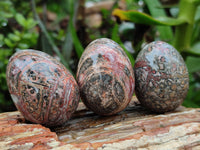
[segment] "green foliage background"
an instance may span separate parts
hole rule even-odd
[[[160,0],[114,0],[113,5],[108,9],[101,8],[98,13],[101,17],[101,23],[96,26],[88,26],[88,16],[84,12],[87,8],[86,6],[90,3],[102,2],[104,0],[60,0],[54,1],[32,0],[28,1],[12,0],[0,1],[0,86],[0,112],[7,111],[11,111],[16,109],[14,106],[9,94],[6,83],[6,66],[12,54],[19,50],[26,49],[35,49],[43,51],[57,58],[75,75],[78,61],[84,49],[92,40],[103,37],[111,38],[119,44],[127,54],[133,66],[134,61],[143,45],[155,40],[162,40],[171,44],[177,48],[184,58],[188,68],[190,77],[190,89],[183,105],[189,107],[200,107],[200,21],[200,4],[199,0],[180,0],[180,2],[169,0],[167,4]],[[116,9],[121,7],[120,2],[125,5],[125,10]],[[187,6],[187,9],[181,9],[182,5]],[[195,7],[191,12],[189,7]],[[188,30],[187,34],[179,34],[186,32]]]

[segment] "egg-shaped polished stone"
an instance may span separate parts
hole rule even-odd
[[[186,97],[189,86],[189,82],[188,71],[186,66],[182,57],[179,53],[174,47],[167,43],[162,41],[156,41],[146,45],[146,46],[141,50],[136,59],[134,68],[135,80],[136,84],[135,91],[137,97],[141,104],[150,110],[158,113],[162,113],[174,110],[180,105],[181,105],[185,97]]]
[[[45,53],[40,51],[34,50],[20,50],[11,57],[7,66],[7,84],[12,98],[17,108],[22,114],[26,119],[34,123],[38,123],[47,126],[51,126],[62,125],[69,119],[72,114],[76,109],[78,105],[79,99],[79,89],[77,84],[75,80],[69,71],[58,61],[52,57]]]
[[[123,110],[127,106],[131,99],[134,91],[135,81],[134,77],[134,73],[130,62],[126,54],[120,46],[115,42],[109,39],[105,38],[102,38],[95,40],[88,45],[81,57],[78,65],[77,74],[77,80],[80,90],[81,98],[85,105],[91,110],[96,113],[100,115],[112,115],[117,113]]]

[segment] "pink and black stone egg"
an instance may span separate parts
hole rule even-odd
[[[136,81],[135,93],[138,99],[141,103],[144,106],[148,109],[154,112],[161,113],[171,111],[175,109],[180,105],[181,105],[183,101],[187,94],[189,86],[189,80],[187,68],[182,57],[176,49],[167,43],[160,41],[156,41],[146,45],[142,50],[141,50],[136,59],[134,70]]]
[[[76,109],[78,105],[79,99],[79,89],[77,84],[75,80],[71,74],[62,64],[52,57],[45,53],[40,51],[32,50],[22,50],[17,52],[11,57],[7,66],[7,82],[11,96],[17,108],[22,114],[26,120],[36,123],[42,124],[46,126],[53,126],[62,125],[69,119],[72,114]]]
[[[121,47],[115,42],[109,39],[105,38],[101,38],[96,40],[95,40],[88,45],[81,57],[78,65],[77,74],[77,80],[80,90],[81,98],[85,105],[91,110],[96,113],[100,115],[112,115],[117,113],[123,110],[127,106],[131,99],[133,95],[135,83],[134,74],[131,64],[127,56]]]

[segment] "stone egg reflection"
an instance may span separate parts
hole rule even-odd
[[[81,98],[85,105],[91,110],[100,115],[112,115],[117,113],[123,110],[127,106],[131,99],[134,91],[134,83],[135,85],[134,73],[130,62],[127,56],[123,50],[118,44],[111,40],[106,38],[102,38],[94,41],[89,44],[82,55],[79,62],[77,72],[77,80],[80,90]]]
[[[174,110],[180,105],[181,105],[185,97],[186,97],[189,85],[189,80],[187,68],[182,57],[177,50],[170,45],[164,42],[160,41],[156,41],[149,44],[144,47],[137,56],[134,68],[135,80],[136,84],[135,91],[137,97],[141,104],[150,110],[155,112],[162,113]]]
[[[63,124],[70,118],[72,114],[76,109],[78,105],[79,99],[79,89],[77,84],[75,80],[71,74],[62,64],[52,57],[47,54],[40,51],[32,50],[22,50],[17,52],[11,57],[7,66],[7,82],[11,96],[17,108],[22,114],[26,119],[34,123],[38,123],[47,126],[54,126]]]

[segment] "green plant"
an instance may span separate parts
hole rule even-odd
[[[52,53],[52,51],[56,53],[56,54],[60,59],[63,64],[71,71],[71,69],[69,65],[69,56],[71,55],[72,47],[72,43],[75,48],[75,49],[79,59],[81,55],[84,49],[83,50],[82,44],[81,44],[77,35],[76,30],[74,26],[75,20],[75,14],[77,11],[79,5],[80,5],[79,0],[74,0],[76,1],[70,0],[68,1],[64,0],[60,2],[66,2],[66,6],[69,6],[67,10],[70,16],[69,23],[68,27],[67,25],[67,30],[66,37],[61,47],[63,47],[62,48],[61,52],[50,35],[46,27],[43,22],[40,18],[36,10],[36,7],[35,0],[31,0],[31,5],[34,16],[36,21],[37,21],[40,28],[42,32],[41,33],[43,36],[47,41],[47,42],[43,44],[47,45],[47,43],[49,48],[50,46],[50,50],[46,50],[47,53]]]
[[[7,0],[9,1],[1,1],[0,4],[1,9],[0,10],[0,24],[1,22],[0,29],[3,31],[0,35],[0,86],[0,112],[2,111],[6,111],[13,110],[14,108],[13,104],[9,95],[11,94],[9,94],[6,82],[6,68],[9,58],[15,51],[23,49],[31,48],[35,48],[37,43],[38,35],[35,28],[34,27],[36,26],[37,22],[34,21],[33,18],[27,18],[27,19],[20,13],[16,13],[15,15],[15,10],[11,1]],[[11,26],[8,24],[9,20],[16,21],[16,26]]]
[[[8,62],[8,59],[12,53],[12,51],[8,49],[6,51],[6,49],[4,50],[0,50],[0,73],[1,71],[0,76],[0,86],[1,84],[0,89],[0,112],[5,111],[3,110],[8,110],[9,108],[8,109],[4,107],[6,107],[12,105],[12,101],[10,101],[9,93],[7,88],[6,79],[6,66]],[[0,40],[2,40],[1,38]]]
[[[157,27],[156,31],[160,34],[156,37],[154,34],[153,40],[162,40],[167,42],[173,45],[182,55],[186,61],[188,68],[190,76],[190,87],[187,98],[184,103],[185,106],[189,106],[191,107],[196,106],[200,107],[200,100],[199,95],[200,91],[199,84],[199,76],[200,66],[198,65],[200,56],[200,36],[199,38],[200,30],[199,26],[200,22],[200,0],[180,0],[178,18],[168,17],[164,8],[158,0],[144,0],[145,3],[148,9],[147,13],[142,12],[135,10],[130,10],[126,11],[118,9],[113,10],[113,15],[119,18],[120,20],[133,22],[140,25],[143,24],[153,27]],[[175,32],[172,31],[175,30]]]
[[[113,10],[113,15],[118,17],[122,20],[129,21],[139,24],[153,25],[157,25],[158,30],[160,35],[160,39],[163,40],[167,41],[172,44],[173,44],[175,48],[181,52],[186,52],[190,53],[192,51],[191,48],[191,43],[194,25],[195,23],[195,15],[197,11],[200,1],[198,0],[182,0],[180,1],[178,18],[176,18],[168,17],[163,9],[160,8],[161,6],[158,0],[151,0],[153,1],[144,0],[150,10],[151,16],[145,13],[135,10],[125,11],[117,9]],[[170,26],[175,26],[175,33],[173,36],[172,28],[168,27]],[[200,55],[200,53],[196,52],[196,53],[193,51],[196,55]]]
[[[8,34],[4,39],[4,43],[11,49],[13,50],[13,52],[18,49],[26,49],[32,47],[36,45],[38,36],[37,32],[32,31],[33,27],[35,27],[37,23],[31,18],[25,19],[23,15],[18,13],[18,14],[15,15],[15,18],[17,22],[21,27],[21,31],[17,30],[18,29],[13,29],[13,32],[9,33]]]
[[[0,27],[2,27],[6,26],[8,22],[8,18],[14,17],[13,16],[13,12],[12,14],[13,7],[11,1],[7,0],[9,1],[0,1]]]
[[[79,59],[83,51],[82,43],[81,43],[77,34],[75,25],[78,9],[82,5],[80,0],[61,0],[57,3],[53,2],[48,3],[49,8],[57,11],[57,16],[60,21],[65,15],[69,15],[70,17],[69,23],[66,30],[58,29],[57,32],[49,30],[46,25],[45,16],[48,12],[44,9],[47,4],[45,1],[42,2],[38,0],[31,0],[29,4],[29,2],[22,2],[18,0],[11,1],[9,0],[5,2],[0,2],[0,15],[0,28],[3,32],[0,35],[0,45],[1,49],[0,54],[0,82],[2,85],[0,88],[0,111],[8,111],[3,107],[12,103],[7,87],[6,82],[6,67],[9,58],[14,52],[18,50],[31,48],[34,49],[38,49],[48,53],[53,56],[57,55],[61,62],[74,74],[75,71],[71,71],[71,67],[70,64],[72,60],[71,58],[74,48]],[[42,13],[44,17],[39,16],[38,12]],[[35,4],[39,4],[38,8]],[[26,6],[31,6],[32,10],[31,8]],[[19,12],[22,10],[23,8],[23,12]],[[59,10],[54,8],[59,8]],[[62,4],[62,7],[59,6]]]

